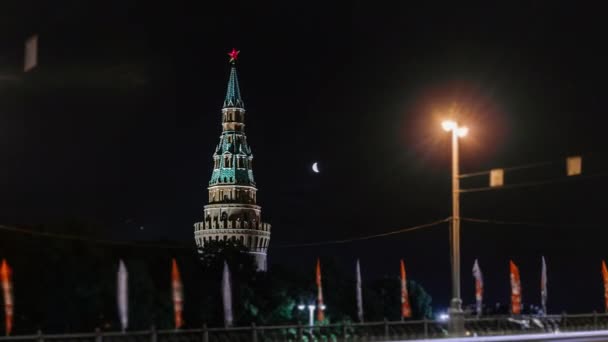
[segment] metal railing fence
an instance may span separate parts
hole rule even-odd
[[[208,328],[204,325],[199,329],[156,330],[153,326],[149,330],[118,332],[113,332],[97,330],[89,333],[57,334],[44,334],[40,332],[35,334],[0,337],[0,342],[16,341],[39,342],[241,342],[268,342],[281,341],[302,342],[323,341],[348,342],[389,341],[415,339],[426,339],[450,337],[447,331],[447,322],[431,320],[403,321],[385,321],[376,322],[327,324],[311,327],[304,325],[257,326],[256,325],[225,328],[221,327]],[[598,330],[608,330],[608,314],[591,314],[532,316],[492,316],[477,318],[470,317],[465,320],[466,336],[492,336],[521,334],[567,332]]]

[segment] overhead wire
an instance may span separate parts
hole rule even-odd
[[[112,245],[119,245],[137,247],[153,248],[180,249],[193,248],[193,245],[179,244],[165,244],[147,243],[124,241],[102,239],[98,239],[74,235],[51,233],[32,230],[2,225],[0,225],[0,231],[5,231],[29,235],[35,237],[42,237],[76,241]]]
[[[459,190],[460,193],[468,193],[486,191],[527,187],[533,186],[550,184],[567,182],[584,179],[593,178],[604,177],[608,177],[608,173],[600,173],[602,174],[582,175],[555,178],[547,180],[539,181],[524,182],[515,184],[510,184],[492,187],[483,187],[464,189]]]
[[[29,235],[34,237],[38,237],[59,239],[93,243],[98,244],[127,246],[149,248],[178,249],[190,249],[195,247],[193,245],[185,244],[163,244],[122,241],[90,238],[82,236],[44,232],[0,225],[0,231],[4,231]],[[271,246],[274,249],[323,246],[328,245],[343,244],[373,239],[415,231],[436,226],[451,221],[451,217],[428,223],[377,234],[341,239],[311,242],[307,243],[281,244]],[[513,225],[518,225],[544,227],[549,227],[553,228],[562,227],[578,228],[582,226],[591,226],[600,228],[603,226],[590,224],[575,224],[549,223],[522,221],[512,221],[489,219],[466,217],[460,217],[461,221],[486,224]]]
[[[542,162],[539,162],[509,167],[499,168],[495,169],[501,169],[505,171],[513,171],[525,169],[535,168],[554,164],[559,163],[556,161],[546,161]],[[481,171],[461,174],[457,177],[462,178],[466,178],[490,174],[492,170]]]
[[[446,219],[439,220],[429,223],[400,229],[383,233],[352,238],[324,241],[312,242],[308,243],[290,244],[275,246],[272,248],[286,248],[307,247],[328,245],[337,244],[341,244],[372,239],[388,236],[392,235],[399,234],[432,227],[450,221],[450,218],[444,218]]]
[[[465,217],[461,217],[461,221],[464,221],[474,223],[492,224],[503,225],[513,225],[534,226],[538,227],[559,228],[570,228],[591,227],[603,228],[604,226],[595,224],[577,223],[570,223],[566,224],[562,223],[546,223],[540,222],[518,221],[510,221],[490,219],[475,218]]]
[[[25,234],[36,237],[42,237],[69,240],[94,243],[103,244],[131,246],[139,247],[154,248],[178,249],[193,248],[193,245],[177,244],[158,244],[140,243],[125,241],[121,241],[101,239],[97,239],[74,235],[60,234],[44,232],[0,225],[0,231],[7,231],[16,233]],[[340,244],[377,238],[404,233],[431,227],[450,221],[450,218],[447,218],[429,223],[408,227],[383,233],[358,237],[335,240],[311,242],[312,243],[289,244],[273,246],[273,248],[289,248]]]

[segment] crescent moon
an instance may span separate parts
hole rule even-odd
[[[318,167],[318,163],[317,162],[313,163],[312,168],[312,169],[315,173],[319,173],[320,172]]]

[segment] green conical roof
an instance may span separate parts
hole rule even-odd
[[[227,92],[223,106],[223,108],[234,107],[240,108],[244,108],[244,104],[241,98],[240,89],[239,87],[237,74],[236,67],[233,63],[231,70],[227,88]]]

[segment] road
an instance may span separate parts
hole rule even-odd
[[[454,338],[431,339],[421,340],[403,340],[403,342],[428,342],[432,341],[443,342],[491,342],[514,341],[553,341],[586,342],[600,342],[604,341],[608,342],[608,330],[599,330],[597,331],[562,332],[554,333],[530,334],[507,335],[503,336],[489,336]]]

